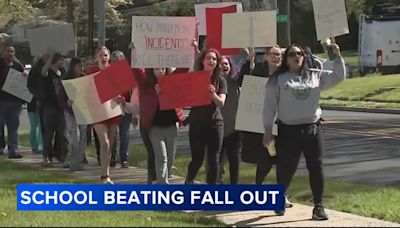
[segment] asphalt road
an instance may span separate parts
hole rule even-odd
[[[354,112],[334,111],[323,111],[323,117],[326,121],[325,126],[325,141],[324,166],[325,176],[328,178],[359,183],[368,183],[400,186],[400,115],[392,114],[385,114]],[[180,129],[178,147],[178,153],[186,153],[190,152],[188,140],[188,127]],[[21,116],[21,130],[28,130],[30,126],[25,109]],[[142,143],[139,132],[131,128],[131,143],[136,144]],[[305,171],[305,164],[303,158],[298,169]]]

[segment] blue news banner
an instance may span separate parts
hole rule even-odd
[[[284,187],[281,185],[107,185],[95,184],[91,185],[83,184],[19,184],[17,187],[17,209],[22,211],[41,210],[148,210],[233,210],[241,211],[250,210],[282,210],[284,207]]]

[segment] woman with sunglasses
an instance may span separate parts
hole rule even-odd
[[[283,184],[286,191],[298,166],[301,154],[304,153],[307,168],[309,172],[310,185],[312,192],[315,206],[312,215],[312,220],[327,220],[328,218],[322,205],[322,198],[324,187],[324,180],[322,166],[322,156],[324,148],[322,127],[320,122],[321,112],[319,101],[321,91],[332,87],[338,84],[345,79],[345,64],[343,59],[340,54],[339,45],[333,44],[333,51],[336,56],[333,66],[333,71],[323,71],[316,69],[309,69],[304,58],[304,52],[301,46],[295,44],[287,48],[283,56],[282,64],[277,71],[266,84],[266,88],[263,113],[265,133],[263,142],[265,146],[270,145],[274,143],[274,138],[272,134],[272,128],[275,114],[277,114],[278,130],[278,135],[276,144],[277,154],[277,178],[278,184]],[[284,215],[285,211],[275,211],[279,215]]]
[[[263,144],[263,135],[259,133],[243,132],[243,143],[242,148],[241,159],[245,162],[251,163],[257,165],[255,183],[258,184],[263,184],[265,178],[268,174],[274,164],[276,160],[275,157],[270,156]],[[278,68],[281,64],[282,57],[282,53],[281,48],[277,45],[270,47],[266,49],[265,56],[265,62],[257,63],[252,70],[251,67],[251,62],[254,62],[255,54],[253,53],[249,53],[248,60],[242,67],[240,74],[242,82],[244,75],[252,75],[262,77],[270,77]]]

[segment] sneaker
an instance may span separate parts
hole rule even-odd
[[[277,210],[273,212],[276,214],[274,215],[280,216],[284,216],[285,212],[285,210]]]
[[[323,206],[321,205],[315,205],[314,209],[313,210],[312,220],[316,220],[320,221],[324,220],[328,220],[328,217],[324,210]]]
[[[129,166],[127,162],[128,161],[125,161],[121,163],[121,168],[129,168]]]
[[[44,161],[43,159],[42,166],[43,167],[53,167],[53,165],[52,161],[50,161],[46,159]]]
[[[293,206],[293,204],[288,200],[286,196],[285,197],[285,208],[292,208]]]
[[[19,154],[9,154],[8,158],[11,159],[21,159],[23,156]]]
[[[109,176],[101,176],[100,181],[100,183],[105,184],[114,184],[114,183]]]
[[[194,180],[190,181],[187,179],[186,178],[184,184],[194,184],[194,181],[192,181]]]
[[[110,167],[115,167],[116,165],[116,161],[112,159],[110,162]]]

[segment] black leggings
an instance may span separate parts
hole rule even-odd
[[[230,180],[230,184],[236,184],[238,183],[239,175],[239,159],[242,142],[242,139],[241,132],[237,132],[228,136],[223,139],[223,144],[220,157],[221,158],[225,155],[227,156],[229,162]],[[220,165],[223,166],[222,161],[223,163],[222,158],[220,161]]]
[[[322,127],[319,123],[316,124],[294,125],[287,125],[279,124],[279,134],[277,138],[277,180],[279,184],[283,184],[286,190],[287,189],[298,166],[301,154],[303,151],[309,175],[309,181],[313,196],[314,204],[318,204],[322,203],[322,197],[324,189],[324,177],[322,167],[322,157],[324,146]]]
[[[219,168],[219,158],[222,146],[223,138],[223,125],[216,126],[212,126],[209,124],[202,124],[197,123],[195,124],[191,123],[189,129],[189,137],[191,152],[192,159],[188,167],[187,181],[190,182],[194,180],[197,174],[203,163],[205,152],[207,148],[207,169],[206,182],[209,184],[216,184],[218,176]]]
[[[266,155],[266,159],[264,159],[260,160],[257,164],[256,173],[256,184],[263,184],[265,178],[268,174],[272,168],[273,165],[276,164],[276,157],[272,157],[268,155]],[[268,151],[264,152],[267,153],[267,152]],[[267,150],[266,148],[265,150]]]

